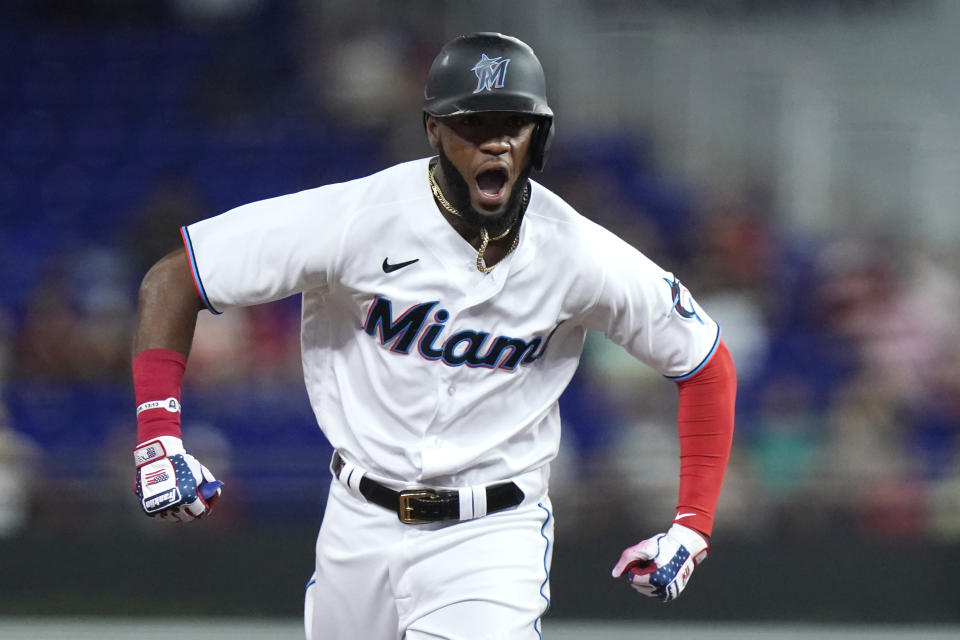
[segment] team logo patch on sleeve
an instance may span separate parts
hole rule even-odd
[[[678,279],[674,275],[673,280],[667,278],[663,278],[670,288],[673,303],[673,307],[677,314],[686,319],[694,318],[701,324],[705,324],[704,320],[698,315],[693,298],[687,288],[680,283]]]

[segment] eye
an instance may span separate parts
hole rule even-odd
[[[506,129],[515,135],[521,132],[526,127],[533,122],[533,119],[529,116],[525,114],[512,114],[503,122]]]

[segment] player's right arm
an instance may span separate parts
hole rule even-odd
[[[261,304],[324,285],[342,239],[344,226],[353,218],[343,213],[355,209],[353,190],[340,184],[246,204],[180,229],[185,248],[166,255],[149,270],[140,287],[132,366],[137,406],[138,436],[135,458],[137,466],[136,490],[146,514],[172,520],[190,520],[204,515],[219,498],[221,485],[206,468],[184,451],[180,427],[180,398],[182,381],[199,311],[205,308],[216,315],[229,308]]]
[[[147,349],[170,349],[186,356],[189,352],[195,329],[198,314],[205,306],[197,292],[186,251],[178,249],[161,258],[146,274],[139,289],[137,321],[134,335],[133,352],[134,356]]]
[[[206,468],[184,450],[180,428],[180,407],[181,385],[199,311],[205,307],[196,288],[186,252],[181,249],[166,255],[149,270],[140,286],[136,324],[134,333],[132,369],[137,408],[138,436],[134,456],[137,469],[135,489],[142,508],[147,515],[173,521],[186,521],[201,517],[211,509],[219,497],[221,485]]]

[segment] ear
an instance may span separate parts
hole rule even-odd
[[[424,125],[430,146],[435,150],[440,148],[440,135],[439,131],[440,125],[439,120],[433,116],[426,114],[424,116]]]

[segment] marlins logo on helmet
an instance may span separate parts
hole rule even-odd
[[[478,83],[476,88],[473,93],[478,93],[482,91],[491,91],[495,88],[503,88],[507,69],[510,59],[501,57],[489,58],[485,53],[481,53],[481,58],[472,68],[478,79]]]

